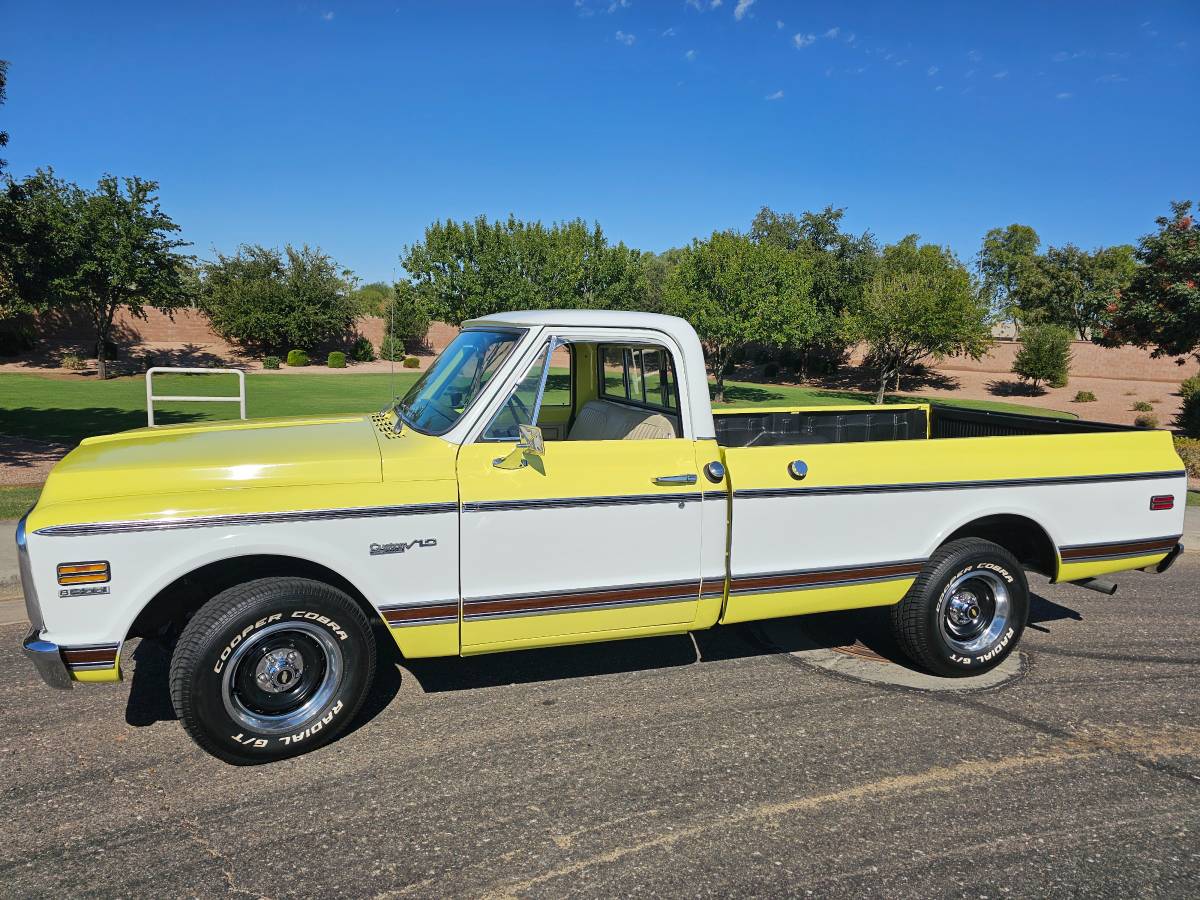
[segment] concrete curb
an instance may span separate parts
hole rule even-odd
[[[15,541],[16,520],[0,520],[0,599],[11,593],[19,593],[19,579]]]

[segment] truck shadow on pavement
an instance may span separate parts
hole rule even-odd
[[[820,648],[839,650],[914,669],[891,635],[889,607],[881,607],[797,617],[791,621],[804,626],[773,630],[771,642],[763,639],[757,623],[723,626],[692,634],[588,644],[476,656],[404,660],[382,624],[375,629],[379,651],[374,683],[350,732],[370,721],[393,701],[407,672],[425,693],[466,690],[662,669]],[[173,643],[145,638],[134,647],[130,657],[133,668],[125,721],[136,728],[177,719],[169,694],[169,671]],[[1028,627],[1049,632],[1044,623],[1083,619],[1078,612],[1033,593]]]

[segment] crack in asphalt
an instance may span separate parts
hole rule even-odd
[[[668,850],[678,843],[715,830],[729,830],[800,812],[812,812],[831,805],[883,799],[888,796],[959,793],[965,780],[979,781],[1043,766],[1063,766],[1077,761],[1100,758],[1111,753],[1114,747],[1123,747],[1134,753],[1138,747],[1161,756],[1200,755],[1200,727],[1177,727],[1157,730],[1141,729],[1109,729],[1106,740],[1092,737],[1071,737],[1039,752],[993,760],[970,760],[947,766],[938,766],[908,775],[890,776],[821,795],[797,798],[787,801],[761,803],[736,813],[712,818],[700,824],[651,836],[637,842],[614,848],[519,881],[512,881],[483,892],[482,896],[495,900],[509,900],[551,881],[580,874],[594,867],[618,862],[630,856],[653,850]]]

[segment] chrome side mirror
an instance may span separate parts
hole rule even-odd
[[[507,470],[519,469],[529,466],[529,456],[539,458],[543,457],[545,451],[543,434],[539,427],[531,425],[521,424],[519,428],[519,440],[512,451],[508,456],[495,458],[492,463],[494,467]]]
[[[519,432],[519,441],[515,449],[527,451],[531,455],[542,457],[545,451],[543,433],[539,426],[533,425],[521,424],[518,426]]]

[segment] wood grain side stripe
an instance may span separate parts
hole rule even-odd
[[[1153,538],[1081,545],[1062,546],[1058,549],[1063,562],[1069,562],[1150,555],[1169,552],[1181,539],[1182,535],[1172,535]]]
[[[924,560],[909,560],[860,566],[841,567],[755,575],[745,575],[733,577],[729,593],[765,593],[841,586],[880,581],[915,578],[924,564]]]
[[[693,581],[585,590],[569,592],[470,599],[463,602],[463,619],[485,618],[543,613],[583,611],[591,609],[695,600],[700,595],[701,581]]]
[[[380,612],[390,627],[400,627],[457,622],[459,617],[459,605],[457,601],[446,601],[446,602],[397,605],[380,608]]]

